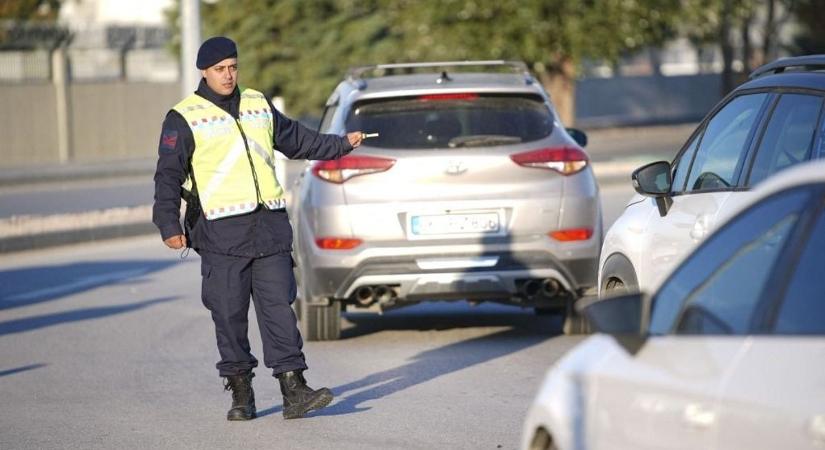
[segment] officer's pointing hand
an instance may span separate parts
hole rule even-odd
[[[164,242],[166,246],[172,249],[180,249],[186,246],[186,237],[183,235],[178,235],[167,238]]]
[[[357,148],[361,143],[363,139],[363,133],[360,131],[356,131],[347,134],[347,138],[349,142],[352,146],[353,148]]]

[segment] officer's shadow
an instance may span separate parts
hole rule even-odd
[[[407,363],[398,367],[369,375],[357,381],[332,388],[336,398],[329,407],[309,414],[309,416],[328,416],[352,414],[372,409],[364,403],[384,397],[444,375],[495,359],[531,347],[552,337],[552,333],[547,330],[555,328],[547,322],[552,319],[528,316],[532,323],[526,326],[521,323],[514,327],[487,335],[462,341],[419,353]],[[259,412],[259,416],[281,412],[283,407],[279,405]]]

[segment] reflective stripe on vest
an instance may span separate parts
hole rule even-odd
[[[183,116],[192,131],[195,143],[195,150],[192,157],[192,171],[205,217],[210,220],[247,213],[256,209],[259,201],[269,209],[285,208],[284,192],[275,175],[275,159],[273,151],[274,119],[268,103],[262,93],[249,89],[241,89],[240,111],[238,120],[211,102],[194,93],[172,108]],[[187,180],[185,188],[191,189],[191,180]],[[256,178],[260,197],[256,191]]]

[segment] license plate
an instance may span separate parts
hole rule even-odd
[[[418,235],[473,234],[499,233],[500,229],[500,218],[499,213],[495,212],[484,213],[447,214],[429,215],[422,215],[412,216],[410,224],[412,235]]]

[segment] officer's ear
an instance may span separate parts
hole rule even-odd
[[[204,70],[200,70],[202,77],[202,78],[206,78],[206,72],[208,71]]]

